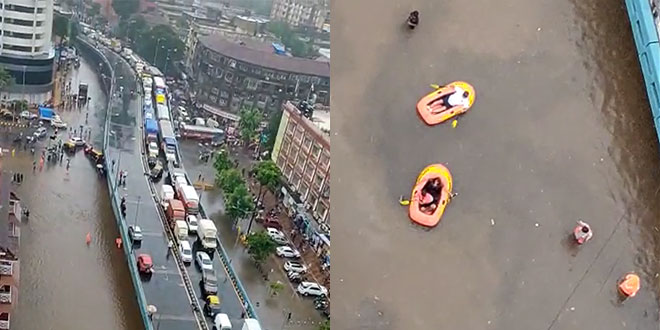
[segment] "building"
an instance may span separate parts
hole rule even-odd
[[[324,0],[273,0],[270,17],[274,21],[280,21],[285,22],[293,26],[311,27],[317,30],[323,29],[324,24],[329,16],[329,3]]]
[[[0,66],[9,72],[16,82],[0,93],[4,101],[25,99],[32,103],[40,103],[49,99],[52,93],[53,83],[53,69],[55,53],[51,40],[53,23],[53,0],[45,0],[26,1],[21,0],[4,0],[2,4],[1,16],[2,20],[0,39]]]
[[[19,248],[20,230],[19,225],[22,212],[19,199],[10,191],[11,187],[8,176],[4,174],[0,174],[0,282],[0,330],[11,329],[11,319],[15,307],[18,303],[19,281]]]
[[[315,103],[329,105],[330,72],[330,63],[276,54],[276,51],[281,50],[282,46],[248,40],[235,42],[213,35],[199,37],[195,49],[191,54],[192,60],[191,76],[195,82],[196,99],[223,112],[235,114],[244,106],[260,108],[268,114],[279,110],[284,100],[311,100]]]
[[[330,147],[329,134],[330,128],[329,111],[315,111],[311,121],[301,115],[299,109],[290,102],[282,104],[283,113],[271,157],[283,174],[289,193],[295,196],[294,200],[305,207],[322,227],[329,227],[330,187]]]

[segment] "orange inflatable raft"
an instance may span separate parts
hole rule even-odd
[[[621,279],[620,279],[618,287],[620,293],[626,298],[630,297],[634,297],[640,289],[640,280],[639,276],[633,273],[628,273]]]
[[[474,103],[476,97],[474,88],[468,83],[461,81],[456,81],[444,86],[439,87],[433,92],[423,97],[417,104],[417,111],[424,122],[428,125],[436,125],[468,111]],[[439,111],[443,106],[441,100],[447,96],[455,92],[457,87],[468,93],[468,100],[469,104],[467,107],[461,106],[456,106]]]
[[[425,168],[420,174],[413,189],[409,207],[409,216],[413,222],[426,227],[434,227],[438,224],[451,197],[452,185],[452,177],[448,169],[444,166],[440,164],[433,164]],[[422,190],[428,181],[435,178],[440,179],[442,186],[440,196],[437,202],[437,206],[432,213],[425,212],[421,210],[421,206]]]

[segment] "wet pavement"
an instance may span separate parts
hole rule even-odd
[[[70,175],[66,174],[66,155],[62,164],[46,165],[43,170],[32,173],[33,155],[19,147],[13,159],[9,153],[1,159],[3,170],[22,172],[25,176],[24,183],[16,189],[24,207],[28,207],[31,213],[28,221],[22,224],[20,253],[21,271],[19,300],[17,313],[12,316],[12,329],[86,329],[93,323],[95,329],[141,329],[141,321],[130,277],[123,252],[114,246],[114,239],[118,234],[108,196],[108,191],[104,180],[99,179],[89,160],[80,151],[71,158]],[[98,78],[89,63],[83,60],[80,68],[71,74],[73,88],[77,89],[79,82],[88,83],[92,103],[80,110],[58,111],[64,121],[76,127],[80,124],[85,124],[85,114],[88,110],[93,142],[100,143],[107,102]],[[42,140],[36,149],[35,161],[46,142]],[[85,243],[85,234],[90,232],[93,240],[88,247]],[[3,150],[9,148],[9,143],[2,143]],[[66,133],[60,133],[59,137],[66,140]],[[8,132],[4,128],[1,134]]]
[[[183,283],[183,279],[174,259],[168,252],[167,241],[161,221],[143,170],[141,150],[141,134],[138,115],[142,108],[140,97],[132,99],[129,92],[136,89],[135,77],[129,66],[116,54],[103,48],[104,53],[113,65],[119,86],[123,86],[123,106],[112,113],[112,119],[109,127],[110,133],[109,151],[106,156],[111,162],[115,159],[115,170],[108,175],[116,175],[119,170],[127,171],[126,186],[117,188],[117,193],[126,198],[127,204],[126,217],[128,225],[137,225],[141,227],[144,237],[141,244],[134,246],[134,255],[146,253],[152,256],[155,272],[151,277],[142,277],[142,284],[148,304],[156,305],[158,311],[153,320],[155,329],[197,329],[198,325]]]
[[[333,329],[577,329],[658,329],[658,258],[660,251],[658,190],[660,186],[658,145],[623,1],[597,1],[413,1],[405,6],[371,0],[333,7],[333,48],[340,49],[333,60],[333,239]],[[453,174],[455,191],[459,194],[448,207],[439,226],[428,231],[412,224],[397,199],[408,194],[417,175],[428,163],[445,163]],[[428,128],[414,112],[417,100],[431,91],[429,83],[444,83],[462,79],[476,86],[476,105],[452,128],[449,123]],[[643,282],[639,295],[621,304],[616,297],[616,280],[629,270],[641,274]],[[595,239],[577,249],[569,236],[578,218],[591,223]],[[413,33],[403,26],[409,11],[420,10],[420,25]],[[369,12],[376,20],[362,20],[363,12]]]
[[[282,266],[282,261],[278,257],[273,256],[263,264],[263,269],[269,271],[268,281],[259,273],[243,245],[239,243],[236,229],[232,226],[233,221],[223,213],[224,205],[222,195],[219,189],[202,192],[201,201],[211,218],[216,224],[224,247],[232,261],[232,265],[246,290],[260,318],[264,330],[278,330],[282,327],[288,328],[316,330],[319,323],[322,319],[319,312],[314,309],[313,298],[305,298],[295,293],[295,285],[288,280]],[[200,148],[195,140],[179,140],[181,154],[187,171],[190,177],[196,179],[200,173],[206,182],[213,181],[215,176],[215,171],[212,166],[212,160],[207,163],[201,162],[198,157]],[[285,284],[284,290],[275,297],[271,296],[269,290],[269,283],[279,281]],[[253,222],[253,229],[262,228],[260,224]],[[243,228],[247,228],[249,222],[238,224]],[[286,319],[291,311],[291,321],[287,324]]]

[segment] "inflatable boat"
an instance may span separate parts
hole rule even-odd
[[[433,92],[423,97],[417,104],[417,111],[424,122],[428,125],[436,125],[462,114],[468,111],[474,103],[475,99],[475,90],[470,84],[460,81],[456,81],[444,86],[433,86],[438,88]],[[456,106],[449,108],[445,107],[444,102],[448,96],[457,91],[457,88],[462,90],[468,93],[468,106]]]
[[[439,223],[444,211],[450,200],[452,189],[452,177],[448,169],[444,166],[440,164],[433,164],[425,168],[420,174],[417,179],[414,187],[412,193],[409,206],[409,216],[412,221],[420,225],[427,227],[434,227]],[[440,179],[441,185],[441,191],[436,201],[434,201],[435,209],[430,211],[422,206],[422,190],[429,181],[436,178]]]

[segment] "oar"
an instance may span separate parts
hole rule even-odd
[[[405,200],[403,196],[400,196],[399,203],[400,201],[400,205],[405,206],[409,205],[410,204],[410,200]]]
[[[441,86],[436,84],[430,84],[430,87],[437,90],[438,89],[440,89],[444,87],[445,86]]]

